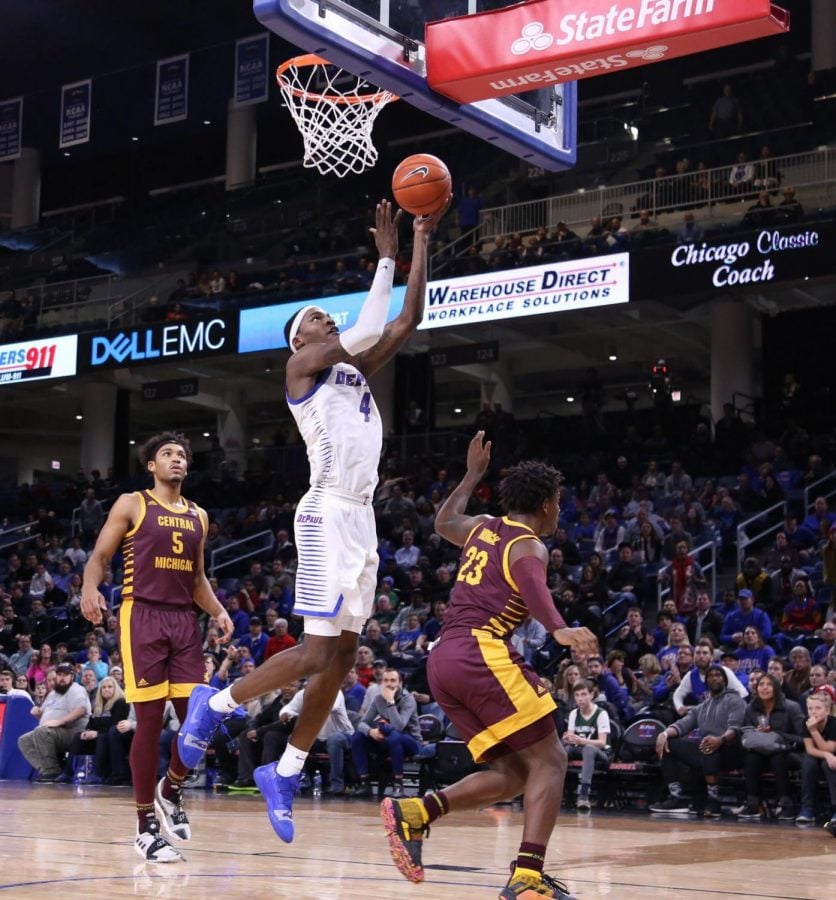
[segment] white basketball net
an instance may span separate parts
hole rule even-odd
[[[304,150],[303,166],[309,168],[315,168],[322,174],[332,173],[340,177],[353,173],[358,174],[373,166],[379,156],[372,140],[372,130],[378,114],[388,103],[399,98],[388,91],[380,90],[348,72],[313,55],[293,58],[278,68],[276,77],[284,99],[303,138]]]

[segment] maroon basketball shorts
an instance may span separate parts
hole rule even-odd
[[[548,689],[541,684],[537,675],[508,642],[492,636],[488,631],[476,629],[461,629],[445,635],[428,656],[428,674],[433,696],[461,735],[476,762],[489,761],[508,752],[516,752],[533,745],[556,730],[551,712],[556,708]]]
[[[205,674],[200,631],[196,614],[192,608],[135,600],[125,600],[119,610],[120,636],[120,648],[124,666],[125,694],[128,702],[140,702],[161,699],[188,697],[195,686],[205,682]]]

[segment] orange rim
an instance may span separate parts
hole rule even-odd
[[[354,105],[381,101],[388,93],[391,102],[400,99],[386,90],[379,90],[374,93],[360,96],[348,96],[327,93],[323,94],[312,92],[293,86],[285,76],[285,72],[291,67],[301,68],[322,65],[333,65],[326,60],[315,54],[305,54],[288,59],[276,68],[276,80],[280,87],[290,92],[294,97],[311,102],[323,101],[341,105]]]

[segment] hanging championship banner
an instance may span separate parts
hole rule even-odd
[[[268,71],[269,35],[265,33],[257,36],[241,39],[236,42],[234,106],[242,106],[260,103],[268,100]]]
[[[92,81],[88,80],[63,86],[61,93],[60,120],[59,133],[59,148],[65,148],[90,141],[91,113]]]
[[[154,125],[157,126],[185,120],[188,116],[188,94],[189,54],[157,61],[155,100],[155,112]]]
[[[18,158],[21,154],[22,116],[23,98],[21,97],[0,103],[0,162]]]

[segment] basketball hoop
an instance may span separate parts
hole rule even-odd
[[[379,156],[372,140],[372,130],[377,116],[384,106],[399,98],[388,91],[378,89],[365,81],[313,54],[308,54],[288,59],[276,69],[276,78],[286,103],[303,138],[304,150],[303,167],[315,168],[322,174],[335,173],[339,178],[351,173],[358,174],[373,166]]]

